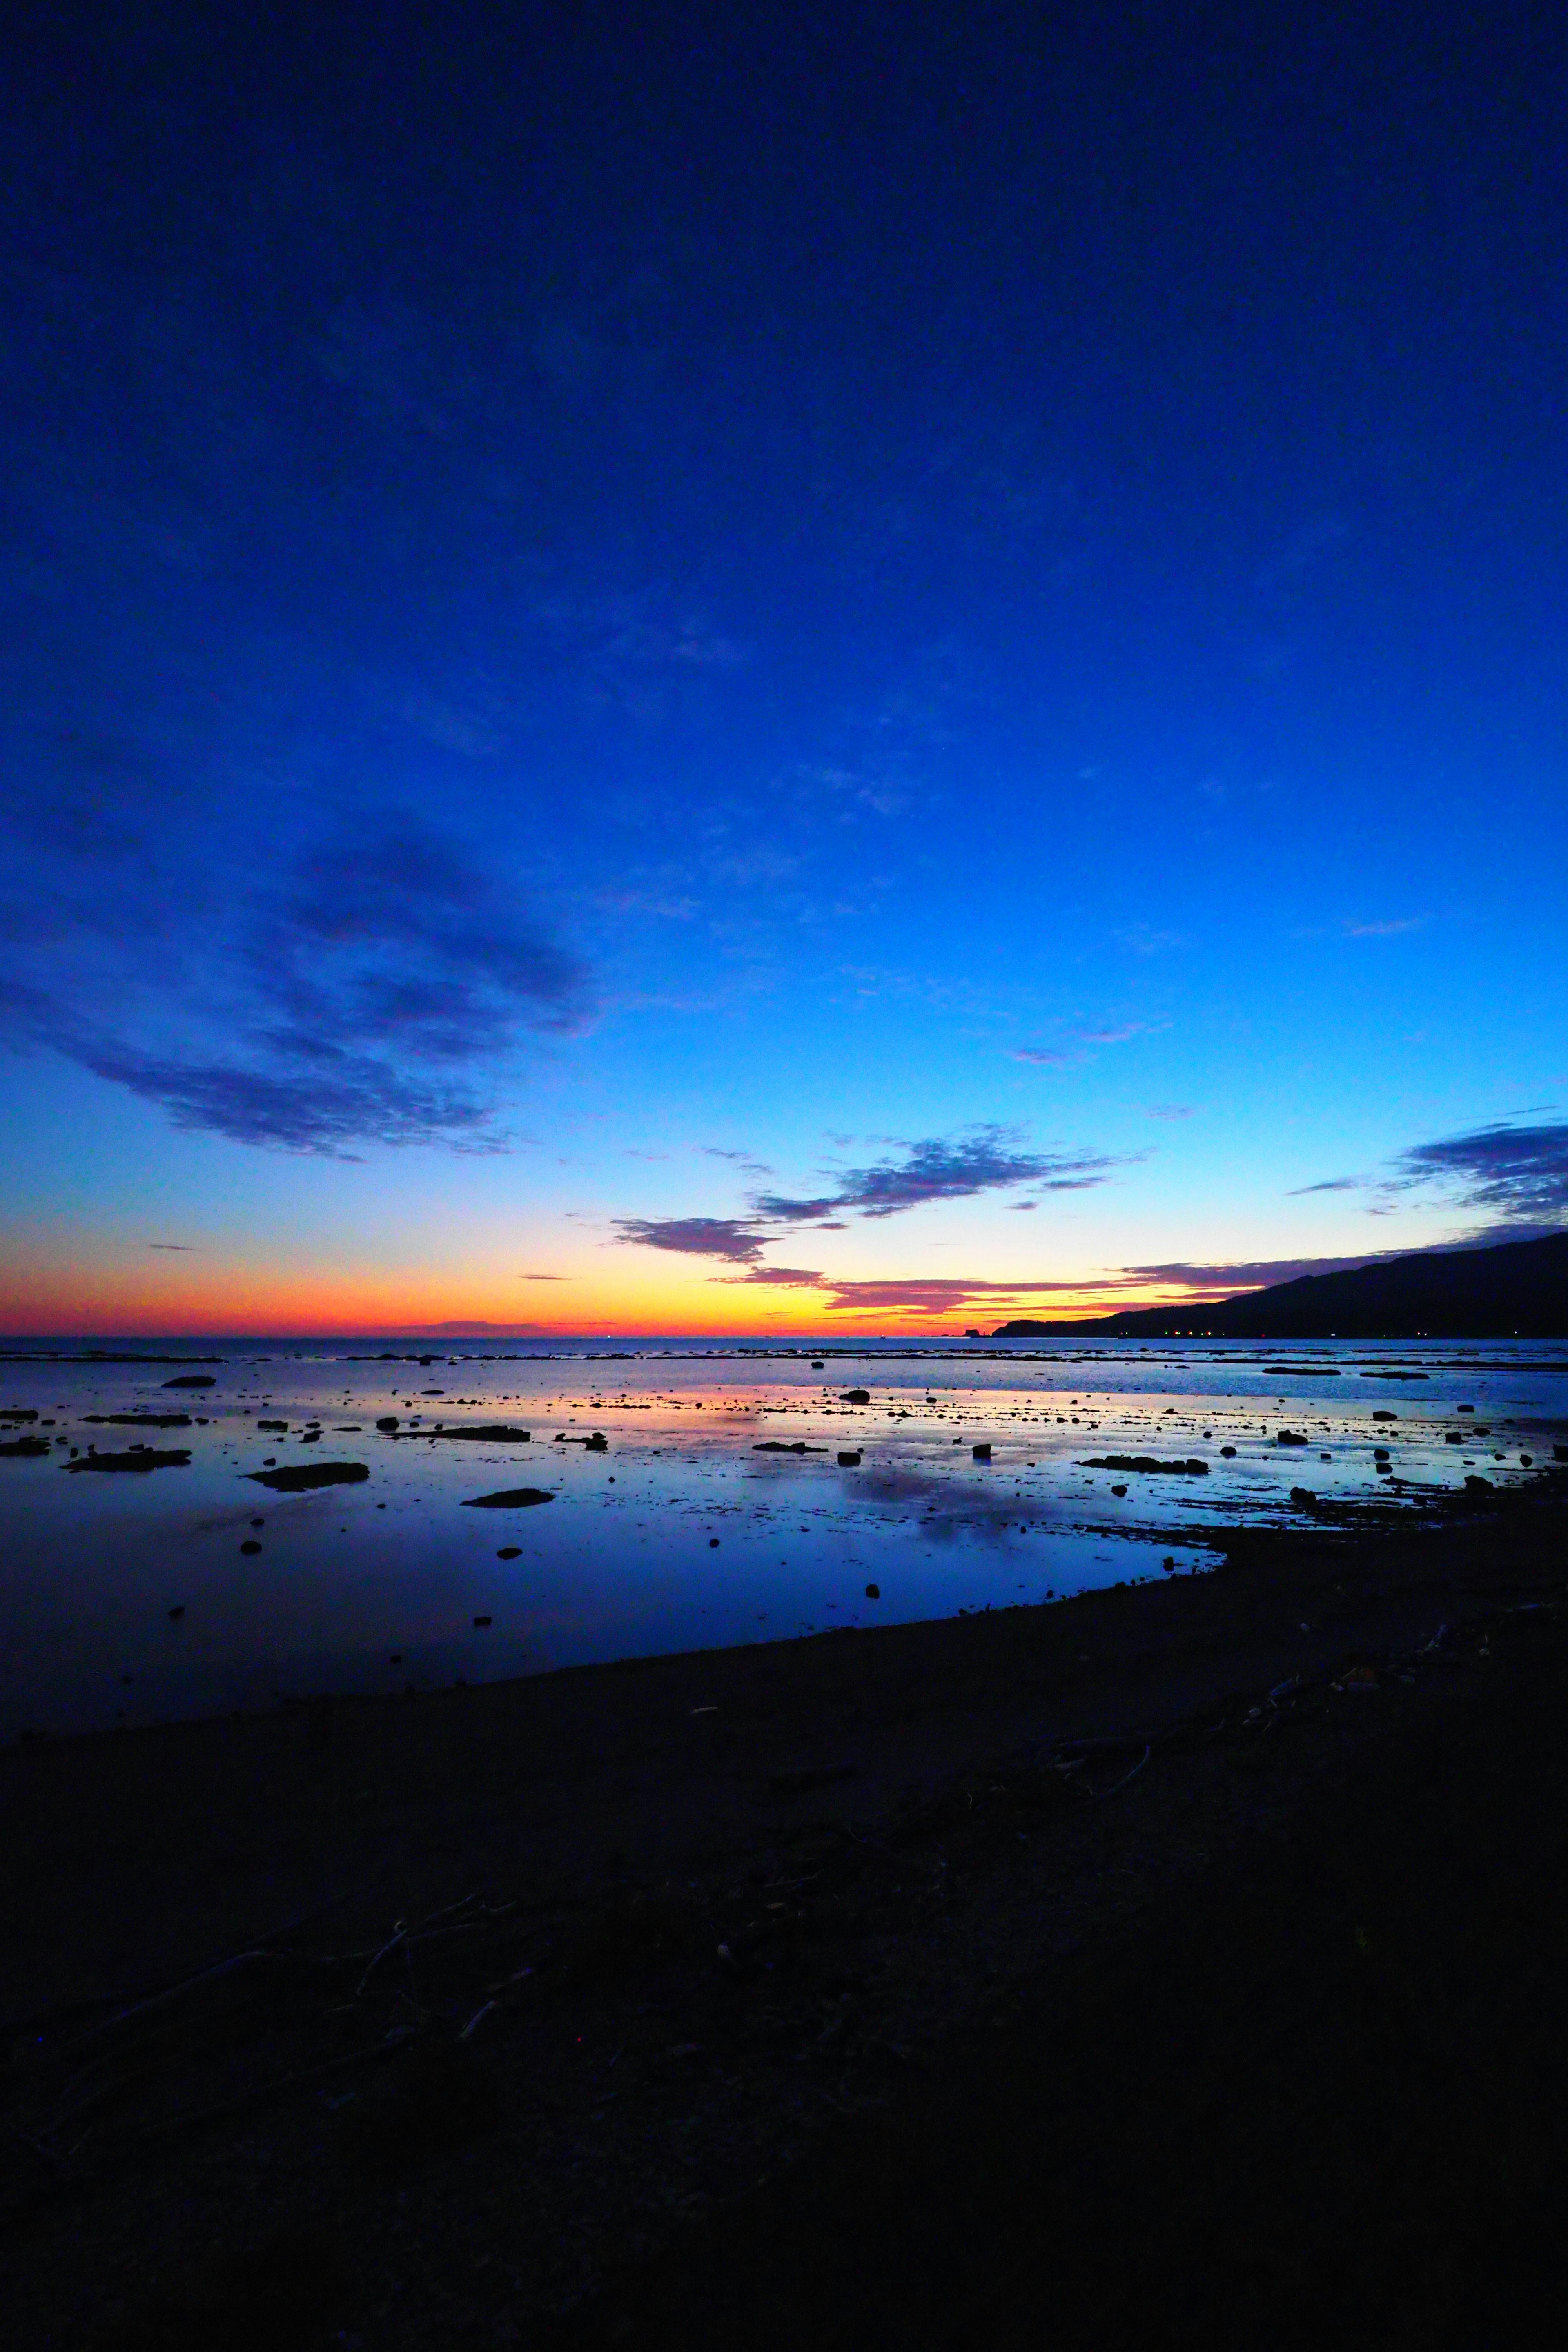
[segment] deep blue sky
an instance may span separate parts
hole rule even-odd
[[[4,273],[5,593],[0,1000],[19,1052],[0,1061],[12,1328],[457,1318],[672,1328],[940,1311],[946,1328],[1030,1298],[1116,1296],[1129,1268],[1254,1269],[1561,1220],[1568,1199],[1564,1004],[1565,46],[1557,11],[1238,10],[592,9],[142,12],[117,26],[68,11],[32,28],[11,90]]]

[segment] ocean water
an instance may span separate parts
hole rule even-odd
[[[1307,1523],[1320,1502],[1367,1515],[1421,1514],[1471,1477],[1510,1486],[1539,1477],[1568,1438],[1568,1351],[1559,1343],[847,1342],[823,1342],[408,1341],[16,1342],[1,1360],[0,1738],[273,1706],[301,1695],[469,1683],[585,1663],[1038,1602],[1097,1586],[1203,1570],[1229,1527]],[[279,1494],[258,1472],[354,1465],[356,1482]],[[151,1469],[86,1471],[70,1465],[139,1447],[188,1456]],[[1108,1454],[1205,1464],[1203,1471],[1118,1471],[1092,1465]],[[548,1494],[547,1503],[474,1508],[477,1497],[526,1487]],[[530,1435],[477,1442],[447,1433],[497,1423]],[[91,1417],[180,1413],[190,1424],[165,1428]],[[191,1373],[211,1377],[208,1390],[167,1388]]]

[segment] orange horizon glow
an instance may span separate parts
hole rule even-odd
[[[721,1276],[612,1286],[563,1276],[559,1287],[567,1297],[545,1314],[511,1315],[493,1297],[465,1303],[428,1276],[265,1276],[231,1268],[220,1275],[181,1268],[153,1279],[138,1269],[101,1270],[96,1278],[79,1269],[0,1282],[0,1336],[13,1339],[125,1338],[202,1339],[420,1338],[431,1340],[544,1339],[605,1336],[642,1339],[823,1336],[953,1337],[1017,1318],[1086,1323],[1122,1309],[1204,1307],[1258,1286],[1198,1289],[1167,1282],[1137,1286],[1089,1279],[1070,1289],[1044,1290],[1023,1282],[927,1303],[833,1303],[827,1291],[756,1289]],[[489,1329],[442,1329],[441,1325],[490,1326]]]

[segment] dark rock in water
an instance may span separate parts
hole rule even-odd
[[[870,1403],[870,1391],[863,1388],[853,1388],[842,1393],[839,1401],[854,1404],[864,1405]]]
[[[375,1424],[377,1430],[384,1433],[396,1431],[400,1425],[398,1416],[384,1416],[377,1419]]]
[[[38,1418],[37,1409],[12,1408],[0,1412],[0,1424],[14,1425],[36,1422]]]
[[[489,1614],[474,1616],[472,1622],[475,1630],[489,1628],[494,1621]]]
[[[289,1425],[286,1420],[267,1418],[258,1419],[257,1426],[258,1431],[265,1431],[276,1433],[287,1433]]]
[[[529,1507],[546,1503],[554,1498],[551,1490],[530,1487],[500,1491],[475,1498],[465,1498],[463,1507],[507,1508]]]
[[[1398,1413],[1391,1409],[1374,1409],[1372,1417],[1374,1421],[1383,1422],[1392,1422],[1398,1419]]]
[[[880,1598],[880,1590],[879,1585],[875,1583],[868,1583],[865,1588],[865,1598],[875,1601]]]
[[[1277,1434],[1276,1444],[1280,1446],[1307,1446],[1310,1442],[1306,1435],[1289,1430],[1282,1429]]]
[[[563,1444],[580,1444],[587,1451],[607,1452],[607,1440],[603,1433],[595,1432],[591,1434],[574,1436],[559,1432],[554,1442]]]
[[[481,1424],[469,1426],[440,1429],[428,1433],[436,1439],[505,1443],[531,1443],[531,1431],[504,1424]]]
[[[1314,1492],[1300,1486],[1293,1486],[1289,1491],[1289,1500],[1293,1506],[1302,1508],[1310,1508],[1317,1503],[1318,1497]]]
[[[126,1453],[88,1454],[66,1463],[63,1466],[70,1475],[81,1472],[123,1472],[146,1473],[162,1467],[188,1466],[191,1461],[190,1451],[182,1449],[160,1451],[146,1447],[138,1447]]]
[[[1466,1476],[1464,1482],[1465,1490],[1471,1492],[1489,1494],[1495,1491],[1492,1482],[1480,1475],[1472,1474]]]
[[[205,1390],[216,1385],[216,1376],[196,1374],[177,1376],[162,1384],[167,1390]]]
[[[128,1413],[88,1414],[81,1417],[88,1424],[163,1428],[191,1426],[191,1417],[183,1412],[165,1414],[126,1412]]]
[[[521,1557],[521,1548],[516,1546],[507,1546],[500,1549],[495,1556],[500,1560],[509,1560]]]
[[[307,1465],[293,1465],[247,1475],[256,1482],[279,1492],[297,1492],[333,1486],[363,1483],[368,1480],[369,1473],[366,1465],[352,1463],[330,1462]]]
[[[720,1548],[720,1539],[717,1538],[709,1538],[709,1548],[713,1549]]]
[[[1445,1442],[1453,1445],[1461,1445],[1466,1440],[1466,1433],[1458,1431],[1454,1431],[1446,1433]]]
[[[1228,1459],[1236,1457],[1237,1449],[1232,1445],[1222,1445],[1219,1450],[1221,1456]]]
[[[861,1452],[855,1450],[845,1450],[837,1452],[837,1460],[838,1466],[848,1467],[859,1466],[863,1458]]]
[[[826,1447],[810,1445],[804,1442],[761,1441],[753,1445],[752,1450],[771,1453],[801,1455],[810,1453],[826,1453]]]
[[[986,1441],[972,1444],[972,1458],[984,1462],[988,1462],[992,1459],[993,1452],[992,1444]]]
[[[1519,1458],[1521,1465],[1528,1468],[1533,1466],[1533,1456],[1526,1453],[1521,1453]]]
[[[171,1621],[180,1621],[185,1613],[185,1604],[177,1604],[168,1609],[167,1615]]]
[[[1208,1475],[1209,1465],[1201,1457],[1163,1459],[1142,1455],[1110,1454],[1084,1460],[1078,1466],[1143,1474]]]
[[[305,1432],[300,1441],[302,1445],[319,1442],[321,1434],[320,1428]]]
[[[23,1458],[37,1458],[47,1454],[50,1450],[49,1440],[41,1436],[26,1435],[18,1439],[0,1443],[0,1457]]]
[[[816,1370],[820,1370],[825,1369],[825,1361],[821,1360],[812,1360],[810,1368]]]
[[[1110,1490],[1112,1496],[1120,1498],[1124,1498],[1129,1491],[1127,1486],[1122,1484],[1114,1485]]]
[[[1373,1452],[1375,1460],[1381,1463],[1389,1461],[1391,1457],[1388,1448],[1383,1447],[1374,1447]]]
[[[1568,1446],[1560,1443],[1553,1445],[1553,1460],[1559,1462],[1568,1462]]]
[[[252,1538],[243,1541],[239,1548],[240,1555],[247,1556],[259,1555],[263,1548],[261,1543]]]

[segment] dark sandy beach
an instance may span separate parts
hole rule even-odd
[[[1215,1573],[952,1621],[21,1748],[0,1759],[8,1906],[1,2000],[11,2058],[2,2211],[13,2341],[30,2346],[715,2343],[968,2344],[1224,2341],[1519,2344],[1568,2275],[1558,2250],[1568,1725],[1563,1713],[1568,1497],[1555,1480],[1433,1528],[1243,1539]]]

